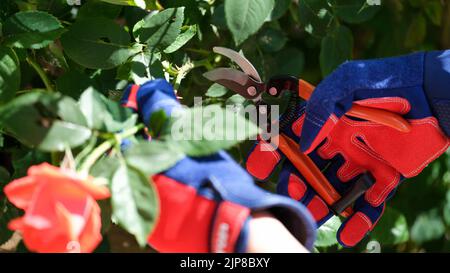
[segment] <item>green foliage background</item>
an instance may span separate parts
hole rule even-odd
[[[58,106],[51,111],[61,119],[53,139],[37,139],[31,136],[42,134],[42,127],[33,127],[31,132],[21,124],[13,126],[0,118],[0,187],[11,179],[24,176],[28,166],[44,161],[50,161],[59,154],[45,152],[65,149],[60,144],[62,138],[69,138],[71,147],[87,146],[91,128],[110,132],[125,128],[132,117],[119,113],[100,96],[85,90],[97,90],[110,100],[117,100],[127,82],[142,83],[149,79],[164,77],[173,83],[183,103],[192,107],[194,96],[202,96],[208,104],[241,104],[245,100],[218,86],[213,85],[202,77],[202,73],[217,66],[227,65],[226,61],[212,52],[212,46],[224,46],[240,50],[253,62],[264,78],[279,74],[291,74],[316,84],[345,60],[374,58],[398,55],[420,50],[450,49],[450,0],[381,0],[381,5],[375,5],[379,1],[347,0],[147,0],[93,0],[81,1],[81,6],[76,5],[77,1],[55,0],[0,0],[1,37],[0,42],[0,111],[3,117],[21,105],[37,100],[48,106],[58,100]],[[317,250],[321,252],[339,251],[344,252],[376,251],[367,243],[376,240],[384,252],[450,251],[450,158],[446,153],[417,177],[404,182],[386,210],[384,216],[370,236],[354,249],[342,249],[336,243],[335,232],[340,220],[335,218],[320,229]],[[64,116],[62,109],[74,107],[72,101],[34,95],[10,105],[12,99],[22,94],[40,94],[48,91],[81,101],[83,111],[91,100],[112,114],[105,123],[90,119],[81,121],[72,116]],[[0,244],[11,235],[5,224],[18,213],[2,197],[0,207]],[[229,150],[238,161],[242,162],[251,143],[246,142]],[[43,115],[25,110],[14,116]],[[261,186],[273,191],[276,179]],[[19,141],[6,135],[5,127],[14,132]],[[68,131],[68,123],[83,127]],[[156,147],[147,147],[152,152]]]

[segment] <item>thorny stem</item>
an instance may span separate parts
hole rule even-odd
[[[36,61],[29,57],[27,57],[26,60],[29,65],[32,66],[35,71],[36,71],[43,82],[47,90],[51,92],[54,92],[50,79],[49,79],[44,71],[39,65],[39,64],[35,62]]]

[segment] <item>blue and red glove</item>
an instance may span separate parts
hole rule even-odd
[[[448,101],[443,95],[444,85],[450,86],[448,54],[429,53],[430,55],[420,53],[402,57],[368,61],[358,61],[345,63],[321,83],[316,89],[308,102],[299,106],[297,120],[288,128],[283,128],[282,132],[301,144],[302,149],[307,151],[310,157],[323,172],[335,189],[343,196],[365,172],[369,172],[375,179],[374,185],[356,201],[353,207],[354,213],[344,221],[337,234],[338,241],[344,246],[350,247],[356,245],[367,233],[373,229],[383,212],[386,200],[393,195],[395,189],[403,179],[417,175],[431,162],[445,152],[449,144],[447,136],[442,129],[450,127],[444,117],[448,116]],[[291,164],[288,160],[283,164],[279,179],[278,192],[289,196],[305,204],[311,212],[319,225],[327,221],[333,214],[329,208]],[[387,110],[401,115],[408,120],[412,128],[409,133],[403,133],[389,127],[367,121],[353,119],[343,115],[350,108],[352,103]],[[269,144],[259,141],[249,155],[247,162],[247,170],[259,180],[266,180],[284,157],[280,151],[270,152],[260,147]],[[426,92],[427,83],[433,81],[427,68],[434,67],[432,74],[438,77]],[[444,64],[441,70],[435,68],[436,64]]]
[[[234,161],[225,152],[221,151],[216,154],[205,157],[186,157],[178,162],[174,167],[153,177],[158,193],[160,205],[160,214],[155,228],[148,240],[149,244],[157,250],[163,252],[242,252],[246,251],[248,231],[248,223],[251,218],[251,213],[258,211],[268,211],[282,222],[287,228],[306,248],[311,249],[315,238],[315,222],[303,205],[283,196],[269,193],[256,186],[252,178]],[[125,91],[121,104],[137,111],[147,125],[152,113],[162,109],[169,115],[174,108],[180,107],[172,87],[169,83],[162,79],[148,82],[141,86],[131,85]]]

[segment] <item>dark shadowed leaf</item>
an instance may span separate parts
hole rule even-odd
[[[134,26],[133,33],[135,38],[140,42],[147,43],[149,47],[155,47],[163,49],[169,46],[175,41],[179,34],[184,18],[184,7],[179,8],[170,8],[158,13],[151,15],[140,21]]]
[[[117,66],[123,63],[131,56],[140,51],[140,48],[129,46],[130,36],[124,29],[109,19],[99,17],[81,20],[77,22],[70,27],[68,32],[61,37],[61,41],[65,51],[69,57],[79,64],[88,68],[98,69],[109,69]]]
[[[320,65],[323,76],[327,75],[344,62],[352,58],[353,44],[353,36],[351,31],[347,27],[343,26],[338,26],[327,34],[322,40],[321,44],[320,59]]]
[[[58,19],[48,13],[40,11],[23,11],[15,14],[6,20],[3,25],[3,34],[5,37],[5,43],[12,46],[22,48],[29,48],[38,49],[46,46],[52,42],[62,34],[64,30]]]
[[[405,216],[393,208],[387,207],[383,215],[383,216],[370,234],[372,238],[376,240],[385,244],[393,245],[403,243],[409,240],[409,228]]]
[[[0,103],[8,101],[14,97],[20,86],[21,77],[20,70],[20,65],[17,56],[13,50],[9,48],[5,47],[0,47]]]

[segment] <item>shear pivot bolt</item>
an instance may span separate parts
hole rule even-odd
[[[251,96],[255,96],[257,92],[256,88],[253,86],[251,86],[247,88],[247,93]]]
[[[273,96],[277,95],[278,92],[276,88],[275,87],[271,87],[269,90],[269,94]]]

